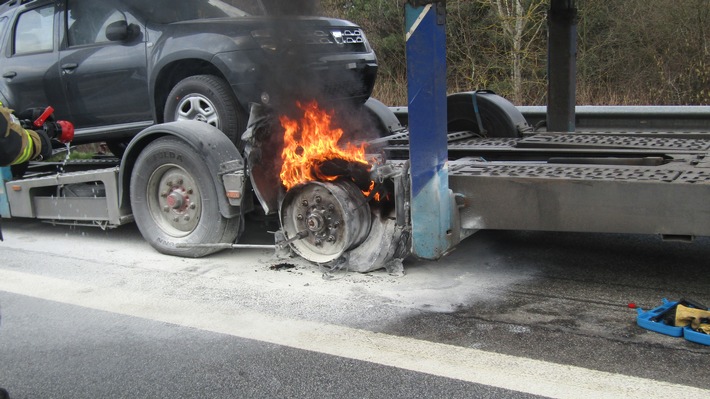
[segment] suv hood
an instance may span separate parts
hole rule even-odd
[[[241,17],[243,18],[201,19],[171,23],[158,28],[165,33],[171,30],[169,37],[178,38],[182,35],[199,33],[201,34],[226,36],[239,41],[243,45],[245,39],[255,39],[255,45],[268,51],[284,45],[297,47],[305,46],[309,52],[322,53],[338,52],[347,53],[372,51],[363,31],[356,25],[346,20],[318,17]]]

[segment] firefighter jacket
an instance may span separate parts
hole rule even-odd
[[[10,110],[0,105],[0,166],[14,165],[23,163],[39,157],[42,147],[42,142],[38,133],[32,130],[23,129],[18,123],[14,121]]]

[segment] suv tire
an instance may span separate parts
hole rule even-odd
[[[170,122],[180,120],[196,120],[208,123],[218,128],[241,150],[241,136],[246,126],[246,116],[239,105],[228,83],[222,78],[212,75],[195,75],[181,80],[171,91],[166,102],[164,114],[164,122]]]

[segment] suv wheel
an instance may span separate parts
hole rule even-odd
[[[241,150],[241,135],[245,128],[246,117],[237,102],[227,82],[221,78],[211,75],[196,75],[181,80],[171,91],[166,102],[163,121],[168,122],[183,120],[195,120],[208,123],[221,131]]]

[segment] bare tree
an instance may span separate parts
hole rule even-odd
[[[530,46],[538,36],[545,21],[543,10],[548,2],[547,0],[479,0],[489,4],[498,17],[502,32],[509,46],[509,57],[512,64],[511,72],[513,101],[520,105],[523,101],[523,79],[524,61],[529,55]]]

